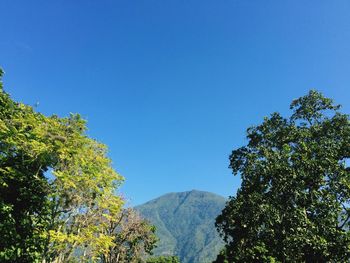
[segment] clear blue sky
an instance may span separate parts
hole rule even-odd
[[[231,150],[244,144],[246,128],[259,122],[275,110],[287,115],[291,100],[305,94],[313,87],[343,105],[343,112],[350,113],[350,0],[344,0],[273,0],[196,0],[94,0],[17,1],[13,0],[0,0],[0,64],[6,72],[4,79],[5,88],[15,99],[33,105],[39,101],[38,111],[65,116],[72,112],[81,113],[88,121],[89,135],[108,145],[114,166],[126,179],[121,191],[132,204],[138,204],[168,192],[196,189],[210,191],[225,196],[234,195],[241,181],[232,175],[228,167],[228,157]]]

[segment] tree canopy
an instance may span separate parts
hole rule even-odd
[[[149,253],[156,240],[153,227],[130,211],[125,214],[123,207],[124,201],[115,191],[124,179],[113,168],[107,154],[107,147],[86,135],[86,123],[77,113],[64,118],[54,115],[49,117],[37,112],[30,106],[16,102],[3,90],[1,79],[3,73],[0,69],[0,223],[0,262],[54,262],[95,261],[114,256],[113,251],[121,251],[129,247],[127,259],[117,258],[115,262],[129,262],[143,255],[141,252]],[[111,232],[111,224],[115,228]],[[123,237],[123,243],[119,240]]]
[[[156,257],[152,257],[148,259],[147,259],[146,263],[180,263],[180,259],[179,261],[178,257],[174,256],[160,256]]]
[[[226,243],[226,248],[218,257],[217,262],[346,262],[350,257],[350,235],[349,231],[350,207],[350,170],[348,161],[350,156],[350,125],[349,116],[339,112],[340,106],[334,105],[332,100],[315,91],[310,91],[307,95],[293,101],[290,107],[292,115],[286,118],[277,113],[265,118],[262,124],[247,129],[247,145],[233,151],[230,157],[230,167],[235,175],[240,175],[243,181],[235,196],[230,198],[221,214],[215,222]]]

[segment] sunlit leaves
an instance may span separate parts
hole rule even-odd
[[[112,168],[111,161],[107,156],[107,150],[106,146],[86,136],[86,123],[79,115],[73,114],[66,118],[61,118],[55,115],[48,117],[35,111],[32,107],[13,101],[8,94],[4,92],[0,81],[0,216],[1,221],[0,232],[3,238],[0,244],[0,258],[2,262],[9,261],[28,262],[43,259],[47,261],[67,262],[74,257],[85,259],[97,259],[114,245],[115,236],[106,234],[106,223],[117,219],[122,210],[123,202],[122,198],[114,193],[124,179]],[[50,181],[46,177],[50,170]]]
[[[230,199],[222,213],[217,219],[217,225],[227,243],[225,254],[217,258],[234,262],[322,262],[330,261],[341,262],[349,258],[350,235],[348,230],[350,215],[349,205],[350,199],[350,171],[343,162],[350,157],[350,124],[348,115],[342,114],[338,111],[341,106],[333,105],[332,100],[315,91],[310,91],[309,94],[292,102],[293,115],[288,119],[275,112],[261,124],[247,130],[248,144],[232,152],[229,162],[234,174],[242,175],[242,185],[235,196]]]

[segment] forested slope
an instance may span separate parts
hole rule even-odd
[[[223,243],[218,235],[214,225],[215,218],[221,211],[225,204],[225,198],[212,193],[194,190],[189,192],[171,193],[167,194],[136,207],[143,216],[151,221],[157,228],[157,233],[160,240],[157,248],[153,251],[157,255],[178,255],[182,263],[198,263],[211,262],[216,256],[223,246]]]

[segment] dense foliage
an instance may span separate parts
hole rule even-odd
[[[224,207],[226,199],[222,197],[211,193],[199,191],[189,191],[191,192],[170,193],[148,202],[135,208],[156,227],[156,232],[160,240],[154,252],[155,255],[177,255],[182,263],[195,263],[199,262],[203,263],[212,261],[223,246],[223,244],[215,228],[215,218],[221,211]]]
[[[66,119],[54,115],[47,117],[35,111],[32,107],[13,101],[3,89],[0,81],[0,246],[0,262],[55,262],[96,261],[114,256],[115,260],[105,262],[131,262],[145,253],[149,253],[155,242],[154,229],[144,220],[140,218],[131,210],[122,210],[123,199],[114,193],[124,178],[115,172],[107,155],[106,146],[86,136],[86,122],[78,115],[72,115]],[[120,252],[127,250],[127,255]],[[0,71],[0,80],[3,72]]]
[[[233,151],[230,157],[230,166],[235,174],[241,174],[242,184],[235,197],[231,197],[222,213],[217,219],[216,224],[227,244],[226,249],[218,257],[217,262],[347,262],[350,257],[350,238],[349,227],[350,211],[349,207],[350,197],[350,170],[348,161],[350,156],[350,125],[349,116],[339,112],[339,106],[333,104],[332,100],[324,97],[316,91],[310,91],[307,95],[292,102],[291,107],[293,114],[288,119],[275,112],[261,124],[248,129],[248,144]]]
[[[41,235],[48,226],[49,222],[45,218],[49,212],[49,206],[47,203],[47,198],[50,193],[50,189],[49,184],[45,178],[44,173],[57,162],[58,156],[50,153],[47,144],[50,138],[42,136],[39,140],[40,134],[39,127],[42,120],[42,116],[34,113],[31,108],[15,103],[3,90],[2,84],[0,81],[0,197],[0,232],[1,236],[0,243],[0,261],[4,262],[8,261],[13,262],[20,259],[25,262],[30,262],[39,257],[44,250],[45,244],[45,238]],[[2,72],[0,68],[0,80],[1,82]],[[39,214],[43,216],[38,217]]]
[[[146,255],[152,254],[152,251],[158,239],[155,234],[155,227],[149,224],[147,220],[143,219],[135,209],[128,208],[123,210],[124,211],[117,216],[117,220],[111,220],[109,225],[107,228],[109,235],[114,236],[113,245],[109,247],[109,251],[101,257],[101,263],[115,263],[119,262],[138,263],[145,261]]]
[[[179,261],[178,257],[174,256],[160,256],[156,257],[152,257],[148,259],[147,259],[146,263],[180,263],[180,259]]]

